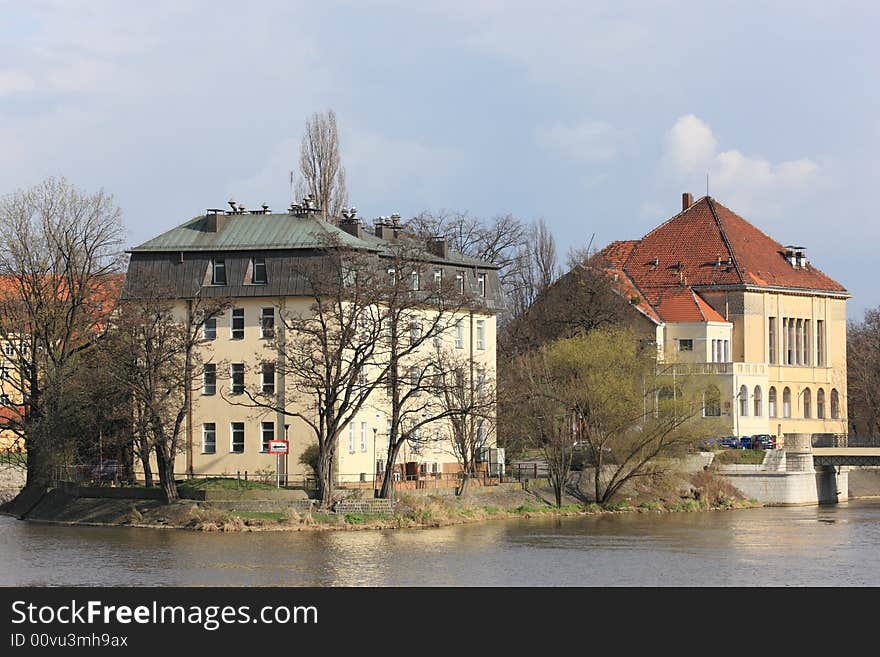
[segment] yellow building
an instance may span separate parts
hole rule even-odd
[[[693,202],[691,194],[683,194],[682,211],[639,240],[614,242],[602,252],[616,276],[638,296],[637,308],[654,324],[661,357],[685,371],[712,375],[710,386],[717,386],[718,404],[714,399],[715,389],[710,389],[704,415],[725,418],[729,433],[736,436],[768,434],[781,438],[785,433],[846,434],[846,301],[849,297],[845,289],[809,262],[804,246],[783,246],[709,196]]]
[[[266,209],[248,212],[234,208],[231,212],[212,210],[132,249],[123,298],[136,296],[144,286],[159,285],[170,291],[183,318],[187,303],[197,295],[230,299],[231,307],[204,327],[200,358],[206,363],[201,388],[193,395],[185,433],[185,445],[175,467],[176,474],[225,475],[248,472],[250,477],[275,472],[277,458],[266,450],[270,439],[289,439],[291,448],[283,467],[292,478],[309,474],[298,458],[314,440],[313,430],[289,412],[306,409],[308,400],[297,406],[291,400],[292,383],[278,364],[279,351],[274,345],[275,330],[284,331],[280,317],[308,313],[313,301],[294,265],[296,259],[320,257],[330,238],[343,247],[371,253],[380,260],[393,242],[403,238],[398,221],[378,221],[372,232],[350,217],[335,224],[294,206],[287,213],[273,213]],[[495,265],[448,251],[445,240],[434,239],[422,244],[423,280],[413,279],[414,289],[426,289],[434,280],[456,281],[459,288],[480,302],[456,315],[445,334],[423,346],[427,349],[439,349],[468,364],[466,371],[474,386],[495,379],[496,312],[501,306],[501,293]],[[335,468],[339,481],[372,483],[385,462],[390,409],[383,386],[377,389],[339,438]],[[445,419],[421,428],[421,433],[438,439],[403,448],[397,463],[413,464],[422,475],[456,472],[458,465],[447,439],[448,429]],[[285,412],[248,407],[243,388],[274,394]],[[495,437],[490,430],[485,437],[487,447],[494,447]]]

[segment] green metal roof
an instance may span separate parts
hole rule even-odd
[[[257,249],[305,249],[326,247],[328,237],[338,239],[340,244],[354,248],[375,250],[376,246],[360,240],[337,227],[315,216],[305,217],[279,213],[275,214],[238,214],[222,215],[223,226],[218,232],[206,232],[205,227],[206,217],[197,217],[129,250],[135,252],[248,250]]]

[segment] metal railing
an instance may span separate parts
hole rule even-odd
[[[825,447],[840,448],[851,447],[880,448],[880,436],[861,436],[845,434],[816,434],[812,436],[811,443],[813,447]]]

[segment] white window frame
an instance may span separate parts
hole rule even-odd
[[[231,312],[230,331],[230,339],[237,340],[243,340],[245,336],[245,308],[233,308],[229,311]],[[241,319],[241,328],[236,330],[236,320]],[[240,331],[241,335],[236,337],[236,331]]]
[[[459,319],[456,323],[455,328],[455,349],[464,349],[464,323],[463,319]]]
[[[238,395],[239,394],[243,394],[245,385],[244,380],[244,374],[245,372],[244,363],[230,363],[230,383],[229,388],[230,394]],[[240,366],[241,382],[241,390],[236,390],[235,376],[237,372],[236,367]]]
[[[206,363],[204,366],[202,392],[203,395],[215,395],[216,393],[217,375],[216,368],[216,364],[212,363]],[[211,388],[209,392],[208,374],[210,369],[213,374],[213,382],[211,382]]]
[[[253,257],[251,260],[251,284],[256,285],[266,285],[268,282],[268,271],[265,257]],[[257,279],[257,272],[258,264],[261,266],[264,274],[263,280],[259,281]]]
[[[420,274],[418,270],[413,270],[411,273],[411,291],[418,291],[420,288]]]
[[[275,394],[275,364],[271,362],[263,362],[261,365],[261,391],[266,394]],[[268,382],[268,387],[267,384],[267,372],[271,372],[271,377]]]
[[[220,286],[227,285],[228,279],[225,263],[225,258],[213,258],[211,262],[212,273],[211,280],[212,285]],[[222,270],[223,278],[222,283],[218,279],[218,270]]]
[[[216,422],[202,423],[202,445],[201,454],[216,454]],[[210,450],[207,449],[208,442],[207,438],[209,434],[212,435],[211,446]]]
[[[275,439],[275,423],[270,421],[261,421],[261,436],[260,453],[268,453],[268,442]]]
[[[349,423],[349,453],[354,455],[355,451],[355,426],[353,421]]]
[[[202,329],[202,340],[215,340],[217,336],[217,318],[214,316],[205,319]]]
[[[433,280],[435,288],[440,288],[442,285],[442,269],[434,269],[433,276]]]
[[[480,297],[486,297],[486,273],[478,273],[477,278]]]
[[[230,422],[230,453],[237,454],[243,454],[245,451],[245,422]],[[234,451],[235,443],[236,425],[240,425],[241,429],[241,451]]]
[[[464,294],[464,281],[465,275],[464,271],[460,270],[456,274],[457,289],[460,294]]]
[[[274,338],[275,334],[275,308],[274,307],[262,307],[260,313],[260,337],[263,339],[267,339]],[[266,324],[269,319],[272,325],[267,329]]]
[[[361,434],[360,439],[361,437],[360,447],[361,445],[361,452],[367,452],[367,422],[361,422],[360,424]]]
[[[476,320],[476,346],[478,350],[485,350],[485,320]]]

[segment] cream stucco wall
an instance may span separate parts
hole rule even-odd
[[[202,361],[217,365],[216,394],[207,395],[198,390],[193,395],[191,445],[192,471],[197,474],[233,475],[247,471],[249,477],[275,470],[277,457],[261,451],[261,422],[273,422],[275,439],[285,439],[285,424],[289,425],[286,433],[290,443],[290,453],[286,459],[286,472],[295,477],[310,474],[299,462],[299,457],[307,446],[315,442],[313,430],[301,419],[264,409],[249,407],[246,395],[231,393],[229,366],[233,363],[244,363],[245,388],[257,389],[261,381],[260,362],[276,361],[275,387],[279,405],[287,399],[287,410],[306,410],[308,400],[292,400],[290,377],[281,377],[277,354],[272,340],[261,337],[260,320],[261,308],[274,308],[276,331],[283,331],[279,318],[282,313],[307,313],[311,302],[303,298],[237,298],[232,307],[244,310],[245,326],[243,339],[231,339],[231,308],[216,320],[216,339],[203,341],[200,350]],[[390,415],[390,406],[382,386],[371,395],[352,423],[353,435],[348,426],[344,428],[338,442],[336,470],[341,481],[372,481],[377,458],[383,460],[387,452],[387,419]],[[456,348],[456,329],[452,325],[444,334],[439,348],[457,360],[474,358],[474,372],[484,368],[488,386],[494,387],[496,367],[496,324],[494,315],[461,313],[459,317],[465,327],[463,348]],[[416,454],[406,445],[397,462],[413,461],[426,464],[427,471],[451,469],[455,459],[448,441],[448,428],[444,420],[423,427],[421,435],[440,438],[439,442],[423,446]],[[244,452],[235,454],[231,449],[232,422],[243,422],[245,431]],[[216,452],[205,453],[202,437],[205,422],[216,425]],[[186,428],[182,442],[183,451],[177,457],[175,472],[185,474],[188,468],[187,444],[190,434]],[[483,322],[483,349],[477,347],[477,321]],[[179,301],[177,311],[181,321],[186,315],[186,304]],[[432,340],[426,340],[423,350],[436,350]],[[487,443],[494,447],[495,437],[491,431],[487,435]],[[404,373],[408,367],[404,361],[400,370]]]

